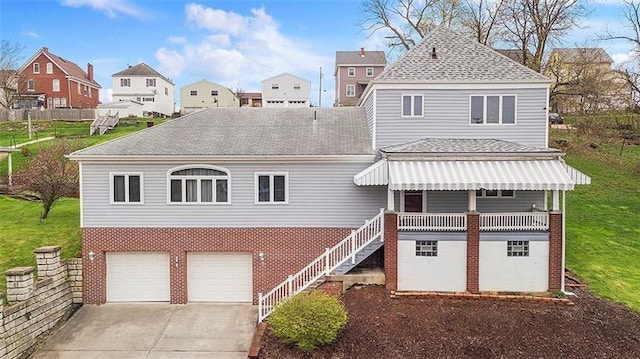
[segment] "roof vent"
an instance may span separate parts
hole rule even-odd
[[[431,57],[433,59],[437,59],[436,47],[434,47],[432,48]]]

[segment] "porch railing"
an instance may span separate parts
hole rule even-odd
[[[543,231],[548,230],[548,212],[513,212],[511,213],[480,213],[480,231]]]
[[[465,231],[467,226],[465,213],[398,213],[398,229],[401,230],[415,231],[419,230],[424,231],[445,231],[449,232],[454,231]]]

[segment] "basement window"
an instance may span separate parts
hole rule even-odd
[[[438,252],[437,251],[437,241],[431,241],[420,240],[416,241],[416,256],[436,257]]]
[[[507,241],[507,257],[529,257],[529,241]]]

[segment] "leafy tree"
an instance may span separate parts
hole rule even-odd
[[[57,141],[48,149],[39,151],[37,155],[14,176],[16,189],[34,194],[42,201],[43,209],[40,218],[42,220],[46,219],[51,209],[57,201],[63,197],[77,195],[78,191],[79,177],[78,164],[64,156],[68,154],[79,147],[65,140]]]
[[[26,90],[26,79],[20,76],[17,72],[22,62],[22,58],[23,46],[17,43],[12,43],[6,40],[2,40],[0,44],[0,107],[10,108],[17,99],[19,91]]]

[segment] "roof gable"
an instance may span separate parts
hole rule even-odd
[[[275,79],[284,78],[286,77],[293,78],[310,83],[310,81],[301,77],[297,76],[287,72],[274,76],[266,79],[265,79],[260,82],[264,83],[269,81],[273,81]]]
[[[130,66],[126,69],[116,73],[112,75],[112,77],[121,76],[138,76],[155,77],[159,77],[172,84],[174,83],[169,79],[145,63],[142,62],[134,66]]]
[[[520,82],[532,82],[549,83],[548,79],[540,74],[461,34],[457,33],[443,25],[436,28],[375,79],[375,83],[386,82]],[[431,55],[435,48],[435,56]]]

